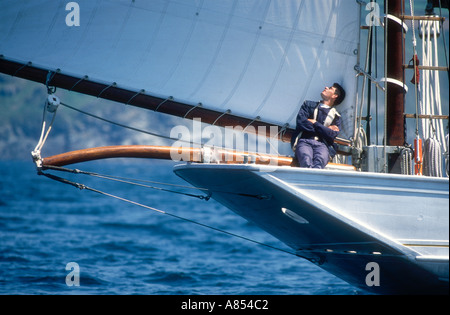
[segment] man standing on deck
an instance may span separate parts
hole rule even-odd
[[[336,154],[336,150],[334,146],[334,141],[340,131],[341,121],[340,115],[333,106],[339,105],[345,99],[345,91],[339,84],[334,83],[332,87],[325,87],[321,94],[322,101],[318,102],[309,101],[305,101],[299,111],[296,122],[297,124],[296,130],[292,137],[291,142],[295,155],[300,167],[307,168],[314,168],[323,169]]]

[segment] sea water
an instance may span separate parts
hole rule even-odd
[[[82,190],[38,175],[32,161],[0,161],[0,294],[114,294],[177,295],[321,295],[360,294],[355,288],[307,261],[284,252],[272,249],[158,212],[159,210],[285,250],[290,250],[270,235],[213,200],[206,201],[193,197],[101,179],[90,176],[59,173],[54,174],[105,192],[119,196],[153,208],[148,209],[87,190]],[[155,181],[147,185],[199,195],[201,191],[175,186],[164,186],[158,183],[188,185],[173,173],[174,162],[115,161],[93,162],[75,166],[84,170],[110,175]]]

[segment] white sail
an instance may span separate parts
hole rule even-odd
[[[195,105],[202,102],[204,108],[222,112],[229,110],[235,115],[253,119],[259,116],[261,120],[282,126],[287,123],[295,128],[295,117],[302,102],[307,99],[318,100],[324,86],[339,82],[346,88],[348,97],[339,108],[345,119],[342,137],[352,136],[352,108],[355,104],[356,82],[354,67],[357,63],[359,6],[356,1],[340,0],[160,0],[145,1],[117,0],[43,1],[24,1],[2,0],[0,4],[0,53],[4,59],[26,63],[31,62],[35,66],[81,78],[87,76],[93,81],[108,84],[116,82],[117,86],[134,91],[145,90],[145,93],[165,99],[171,96],[179,102]]]

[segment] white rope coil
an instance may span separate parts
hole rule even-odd
[[[413,175],[413,169],[414,171],[413,162],[413,158],[414,154],[411,148],[406,148],[402,150],[401,155],[401,173],[405,175]]]
[[[442,156],[441,145],[439,141],[433,138],[430,138],[425,141],[424,148],[423,164],[424,166],[424,175],[434,177],[442,177]]]

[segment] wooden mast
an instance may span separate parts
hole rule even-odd
[[[386,109],[387,113],[386,120],[386,138],[388,146],[404,146],[405,142],[404,107],[404,97],[405,91],[403,87],[394,83],[386,82],[387,93],[387,98]],[[386,65],[387,69],[386,78],[393,79],[399,82],[404,82],[403,57],[404,38],[403,33],[403,25],[391,18],[387,18],[387,26],[388,30],[386,43],[387,47]],[[385,3],[388,16],[393,16],[400,21],[404,11],[404,5],[403,0],[386,0]],[[400,167],[397,162],[399,155],[389,155],[388,162],[388,166],[389,172],[400,173]]]

